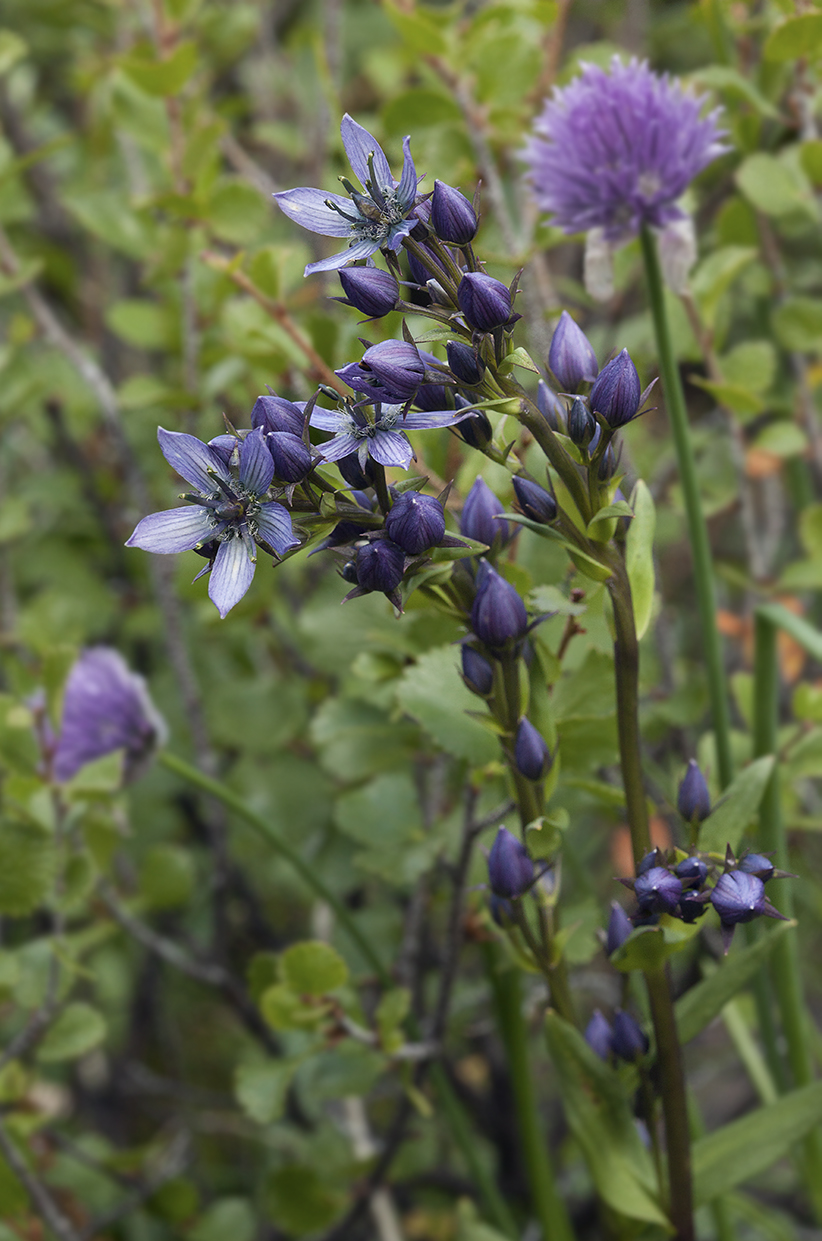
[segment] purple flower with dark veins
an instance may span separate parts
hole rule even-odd
[[[552,215],[555,226],[570,234],[599,228],[607,242],[620,244],[637,234],[644,223],[660,229],[685,215],[676,203],[692,179],[728,147],[720,140],[725,136],[718,124],[719,109],[702,115],[707,96],[693,95],[667,75],[660,76],[634,57],[627,65],[614,56],[609,72],[593,64],[583,64],[581,73],[564,88],[555,90],[535,123],[536,136],[531,138],[524,154],[538,207]]]
[[[348,247],[338,254],[305,266],[305,276],[318,271],[338,269],[358,260],[366,259],[381,249],[397,251],[418,220],[412,215],[416,200],[418,180],[409,147],[410,137],[403,140],[404,162],[400,182],[394,179],[385,155],[373,136],[346,113],[341,122],[341,136],[348,160],[364,191],[360,192],[346,178],[340,178],[349,197],[329,193],[317,188],[302,187],[275,194],[278,205],[289,218],[308,230],[323,235],[348,239]]]
[[[333,434],[333,439],[317,447],[324,461],[331,462],[356,454],[360,465],[364,470],[369,456],[383,466],[395,466],[407,469],[413,457],[413,450],[404,432],[408,430],[429,430],[453,425],[472,415],[461,411],[447,410],[430,412],[416,411],[403,412],[405,406],[398,404],[382,404],[377,402],[371,407],[344,403],[335,412],[315,406],[310,419],[310,425]]]
[[[160,554],[171,554],[216,544],[216,552],[204,572],[210,572],[208,593],[223,619],[247,592],[255,573],[257,545],[278,558],[300,543],[294,538],[290,515],[282,505],[265,499],[274,475],[274,464],[261,428],[249,432],[239,445],[237,477],[229,467],[223,455],[192,436],[158,428],[158,439],[165,459],[196,491],[182,494],[188,506],[150,514],[140,522],[125,545]]]
[[[97,647],[84,650],[72,667],[65,686],[61,724],[52,767],[54,778],[61,783],[69,780],[86,764],[119,750],[124,750],[126,780],[137,776],[155,748],[164,743],[167,733],[166,725],[151,701],[144,679],[130,670],[120,654],[112,648]]]

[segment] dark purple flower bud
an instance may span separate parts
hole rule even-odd
[[[486,369],[486,365],[479,356],[478,351],[463,342],[449,341],[446,346],[446,352],[449,366],[456,379],[461,383],[469,387],[477,386],[481,381]]]
[[[582,383],[595,381],[598,371],[598,365],[594,351],[586,335],[566,311],[563,311],[551,341],[548,362],[550,368],[563,390],[570,393],[577,392]]]
[[[275,475],[280,479],[288,483],[300,482],[310,471],[313,463],[310,451],[301,437],[288,432],[275,432],[268,435],[266,441],[274,461]]]
[[[379,318],[393,310],[399,298],[399,285],[392,274],[376,267],[348,267],[339,271],[340,282],[349,304],[370,318]]]
[[[766,855],[754,853],[748,853],[739,860],[738,869],[744,873],[754,876],[765,883],[774,876],[775,869],[771,861]]]
[[[641,911],[673,913],[680,899],[682,892],[682,881],[663,867],[653,867],[645,873],[637,877],[634,883],[634,891]]]
[[[549,749],[543,737],[527,717],[523,717],[518,726],[515,742],[514,756],[517,769],[525,778],[534,781],[542,780],[551,767],[552,759]]]
[[[359,549],[356,558],[356,569],[357,583],[362,589],[390,593],[398,587],[403,577],[405,557],[403,550],[387,539],[378,539]]]
[[[524,845],[504,827],[500,827],[488,858],[489,885],[494,894],[509,899],[520,898],[532,885],[534,877],[534,865]]]
[[[606,952],[609,957],[628,939],[634,928],[625,910],[616,900],[611,903],[611,912],[608,926],[606,942]]]
[[[684,891],[681,898],[679,906],[679,917],[687,924],[692,924],[704,915],[707,911],[707,907],[703,900],[693,891]]]
[[[485,413],[480,410],[465,419],[454,427],[455,432],[471,447],[483,452],[493,439],[493,431],[490,421]],[[458,410],[471,404],[458,394],[455,398],[455,405]]]
[[[499,648],[524,636],[528,627],[528,618],[524,603],[515,588],[503,578],[485,561],[480,562],[484,567],[481,580],[478,572],[478,591],[471,611],[471,622],[473,630],[481,642],[492,648]]]
[[[340,572],[343,580],[352,585],[358,585],[356,563],[353,561],[348,561],[343,566]]]
[[[593,1051],[602,1059],[607,1061],[610,1057],[612,1052],[611,1043],[613,1031],[611,1025],[599,1009],[595,1009],[592,1016],[585,1029],[584,1038]]]
[[[467,495],[460,517],[460,532],[467,538],[493,546],[496,539],[498,545],[507,541],[512,536],[509,523],[498,518],[505,510],[501,502],[491,490],[482,477],[478,476]]]
[[[691,759],[688,764],[688,768],[678,790],[677,807],[679,812],[686,821],[700,823],[710,815],[711,809],[711,802],[708,788],[705,778],[695,760]]]
[[[472,205],[460,191],[438,180],[435,180],[431,206],[430,224],[437,236],[446,243],[461,246],[467,245],[474,239],[478,226],[478,220]]]
[[[103,646],[84,650],[72,667],[65,686],[61,723],[53,764],[54,779],[61,782],[71,779],[84,765],[119,750],[124,750],[124,776],[127,781],[139,775],[157,746],[163,744],[167,735],[166,725],[152,703],[144,679],[131,671],[117,651]]]
[[[366,460],[365,466],[361,466],[357,452],[355,452],[336,461],[337,466],[344,480],[350,487],[361,490],[373,487],[374,483],[374,467],[370,456]]]
[[[702,859],[696,856],[692,856],[685,859],[676,866],[675,871],[676,876],[682,880],[684,888],[700,888],[704,882],[708,872],[708,867]]]
[[[537,388],[537,406],[553,431],[560,431],[564,430],[567,412],[565,402],[546,384],[544,380],[540,379]]]
[[[261,394],[257,399],[251,413],[251,424],[253,429],[262,428],[265,433],[276,432],[287,432],[302,437],[305,422],[304,412],[295,404],[279,397]]]
[[[410,251],[406,250],[407,257],[412,278],[418,285],[425,287],[429,280],[444,277],[445,273],[439,261],[431,247],[424,242],[420,242],[420,247],[426,258],[427,262],[422,261]]]
[[[226,433],[217,436],[208,441],[208,447],[214,451],[226,465],[231,465],[234,457],[233,465],[238,466],[239,462],[239,448],[242,441],[235,436]]]
[[[512,480],[514,490],[518,504],[523,514],[532,520],[541,524],[549,524],[557,517],[557,505],[553,496],[546,490],[534,482],[519,475],[515,475]]]
[[[369,372],[377,382],[385,400],[400,403],[413,398],[424,377],[425,365],[415,345],[401,340],[387,340],[367,348],[359,365],[362,371]]]
[[[441,411],[447,407],[446,385],[430,382],[426,382],[421,385],[414,399],[414,404],[418,409],[430,412]],[[435,369],[442,365],[439,358],[427,351],[419,350],[419,354],[425,366]]]
[[[629,423],[636,415],[641,405],[641,389],[637,370],[627,351],[623,349],[616,357],[603,368],[592,389],[589,397],[591,408],[603,416],[611,428],[617,428]]]
[[[445,534],[445,521],[442,507],[437,500],[414,491],[407,491],[398,496],[385,520],[385,529],[390,539],[410,555],[414,556],[439,543]]]
[[[640,876],[648,872],[651,868],[660,866],[664,860],[658,847],[655,847],[645,855],[640,861],[636,869],[637,876]]]
[[[618,460],[612,444],[609,444],[606,449],[600,461],[598,469],[598,474],[599,480],[604,482],[613,477],[618,465]],[[593,441],[588,451],[593,451],[594,446]],[[597,427],[598,432],[602,429]]]
[[[748,922],[766,912],[766,901],[763,881],[752,874],[747,874],[739,870],[734,870],[720,875],[710,897],[710,902],[716,910],[723,924],[732,925]]]
[[[629,1014],[618,1008],[614,1013],[613,1024],[613,1033],[611,1041],[611,1049],[619,1058],[632,1062],[644,1056],[649,1051],[649,1039],[635,1019]]]
[[[459,305],[469,325],[478,331],[489,332],[508,323],[512,315],[512,301],[509,289],[499,281],[484,273],[476,272],[468,272],[463,277],[458,287],[457,294]]]
[[[489,902],[491,915],[495,923],[503,929],[507,928],[514,920],[514,909],[510,901],[492,893]]]
[[[595,419],[583,400],[576,398],[572,403],[567,420],[568,435],[575,444],[579,446],[590,444],[595,433],[599,429]]]
[[[486,658],[473,648],[467,645],[462,645],[462,670],[463,678],[468,688],[474,693],[482,697],[488,697],[492,692],[494,675],[492,665]]]

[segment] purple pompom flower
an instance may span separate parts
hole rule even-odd
[[[534,865],[524,845],[506,828],[500,826],[488,858],[489,884],[494,895],[510,899],[520,898],[531,886],[534,879]]]
[[[346,113],[341,124],[341,136],[348,159],[365,192],[360,194],[350,182],[342,181],[349,198],[314,188],[302,187],[275,194],[278,205],[288,217],[311,232],[348,239],[348,248],[333,256],[307,265],[304,274],[342,268],[355,261],[368,258],[380,249],[398,251],[416,223],[413,212],[417,194],[417,177],[409,146],[410,140],[407,136],[403,141],[404,161],[400,182],[395,181],[384,153],[372,135]]]
[[[166,725],[152,703],[144,679],[130,670],[118,652],[105,646],[84,650],[72,667],[65,686],[61,724],[52,766],[54,778],[60,782],[68,781],[86,764],[119,750],[125,751],[125,779],[132,779],[138,775],[155,748],[164,743],[167,735]]]
[[[558,324],[553,334],[549,350],[548,365],[563,390],[570,393],[576,393],[582,382],[592,382],[596,377],[599,369],[594,351],[586,335],[566,311],[563,311]]]
[[[125,545],[161,554],[169,554],[202,548],[209,543],[218,544],[210,563],[209,596],[223,618],[248,591],[256,568],[256,544],[279,558],[300,542],[294,538],[290,515],[280,503],[264,501],[274,475],[274,464],[261,429],[252,431],[241,441],[237,478],[220,454],[194,437],[158,428],[158,439],[165,459],[197,491],[184,494],[189,506],[148,515],[138,525]]]
[[[607,241],[621,243],[637,234],[644,223],[660,229],[684,215],[676,203],[692,179],[728,147],[721,142],[724,132],[718,128],[718,110],[702,115],[706,97],[693,95],[668,76],[655,74],[646,63],[633,59],[626,65],[614,56],[608,72],[591,63],[583,65],[581,73],[564,88],[553,91],[535,125],[536,134],[527,145],[525,158],[538,207],[552,215],[554,224],[568,234],[601,228]]]

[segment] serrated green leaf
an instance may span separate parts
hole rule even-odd
[[[75,1059],[85,1054],[104,1041],[107,1033],[107,1025],[101,1013],[89,1004],[77,1001],[68,1004],[49,1028],[37,1051],[37,1059],[44,1063],[51,1063]]]
[[[749,764],[735,779],[707,819],[701,825],[699,841],[700,849],[724,855],[727,844],[736,852],[739,848],[745,831],[755,816],[774,766],[774,756],[766,755]]]
[[[428,650],[411,666],[406,669],[396,685],[396,699],[401,708],[412,716],[445,751],[478,766],[491,762],[500,755],[498,746],[479,723],[465,713],[477,707],[477,699],[463,684],[459,671],[460,647],[449,645]]]
[[[808,1133],[819,1124],[822,1116],[822,1081],[818,1081],[787,1094],[774,1103],[758,1109],[695,1142],[692,1149],[695,1206],[699,1206],[725,1193],[730,1189],[759,1175],[783,1157]]]
[[[336,950],[322,941],[314,940],[292,944],[283,954],[281,960],[281,970],[284,982],[299,994],[320,996],[344,984],[348,977],[348,965]]]
[[[736,947],[713,973],[691,988],[676,1002],[675,1011],[680,1040],[684,1044],[697,1036],[721,1011],[727,1001],[750,982],[765,964],[779,940],[796,926],[796,922],[780,922],[751,944],[740,949]]]

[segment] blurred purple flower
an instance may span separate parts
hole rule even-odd
[[[61,725],[52,767],[54,778],[60,782],[68,781],[86,764],[119,750],[125,750],[125,778],[134,778],[156,747],[165,741],[167,734],[165,723],[151,701],[144,679],[131,671],[118,652],[108,647],[96,647],[83,651],[72,667],[65,686]]]
[[[299,544],[293,536],[290,514],[280,503],[263,501],[274,476],[274,464],[261,428],[250,432],[240,444],[238,478],[233,475],[222,455],[191,435],[158,429],[158,439],[164,456],[171,466],[198,490],[184,495],[188,506],[159,512],[143,518],[125,545],[165,555],[200,548],[209,543],[217,543],[216,553],[204,572],[210,572],[208,593],[223,618],[244,595],[252,582],[256,563],[256,544],[277,557]]]
[[[667,75],[660,76],[634,57],[627,65],[614,56],[608,72],[593,64],[583,64],[581,73],[546,102],[524,154],[538,207],[552,215],[554,224],[568,234],[600,228],[608,242],[623,242],[636,234],[644,223],[660,229],[685,215],[675,203],[693,178],[728,147],[720,141],[725,132],[718,127],[719,108],[702,117],[706,96],[694,96]]]
[[[349,198],[314,188],[302,187],[275,194],[278,205],[289,218],[308,230],[320,234],[348,239],[348,248],[333,256],[307,265],[304,274],[342,268],[355,261],[368,258],[383,247],[397,252],[417,221],[411,215],[416,201],[417,177],[409,147],[410,137],[403,140],[404,162],[400,182],[394,179],[383,151],[372,135],[345,113],[341,125],[341,137],[350,166],[366,192],[361,193],[347,180],[341,179]]]

